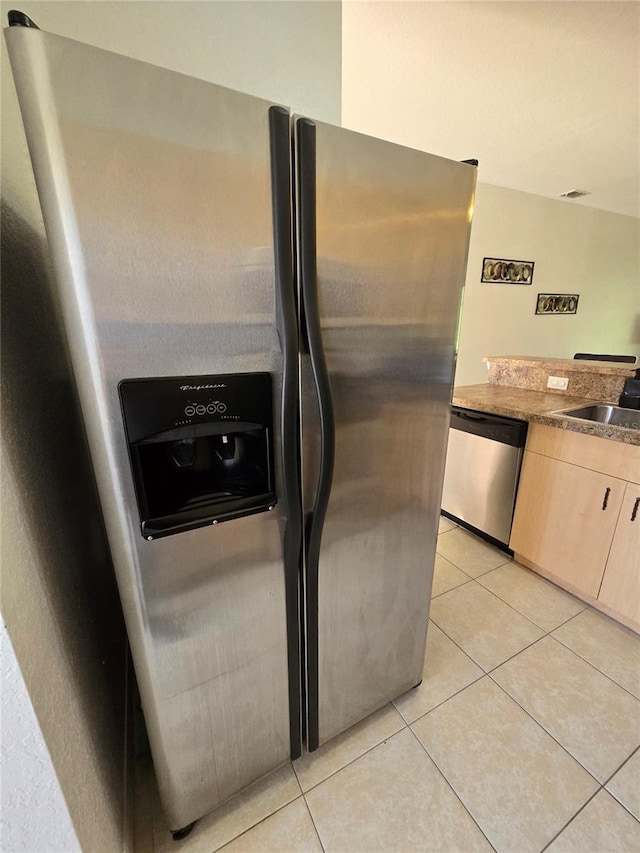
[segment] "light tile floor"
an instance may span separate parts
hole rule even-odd
[[[198,822],[188,839],[173,843],[162,816],[151,771],[139,774],[136,849],[139,853],[183,853],[308,851],[353,853],[423,851],[572,851],[640,851],[640,638],[443,518],[440,527],[423,683],[316,752],[279,769]]]

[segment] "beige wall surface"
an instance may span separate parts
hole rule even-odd
[[[486,367],[482,361],[484,355],[526,355],[571,358],[575,352],[618,353],[640,354],[640,220],[630,217],[489,185],[479,183],[474,212],[455,383],[461,385],[486,381]],[[483,257],[535,261],[533,284],[527,285],[480,283]],[[578,309],[576,315],[535,315],[537,293],[579,293]]]
[[[41,29],[290,106],[295,111],[327,122],[341,123],[341,3],[337,0],[312,0],[301,2],[282,0],[116,0],[40,0],[9,3],[2,0],[2,20],[5,27],[7,9],[17,8],[27,14]]]
[[[478,158],[479,183],[471,242],[456,384],[485,381],[484,355],[540,355],[566,357],[580,351],[640,353],[638,166],[639,124],[638,3],[558,2],[379,2],[369,0],[343,3],[343,124],[350,128],[453,159]],[[535,261],[535,274],[532,286],[480,284],[481,263],[484,256]],[[576,316],[535,316],[536,294],[542,292],[580,294]],[[576,188],[590,192],[580,200],[557,199],[558,194]]]
[[[589,196],[572,203],[640,217],[639,171],[640,117],[640,3],[589,0],[520,0],[511,3],[492,0],[399,0],[362,0],[343,3],[343,123],[347,127],[454,159],[476,158],[480,161],[481,181],[553,198],[573,188],[589,191]]]
[[[5,48],[2,43],[2,265],[3,379],[2,614],[82,849],[109,853],[126,848],[130,839],[126,800],[125,687],[126,653],[122,623],[81,425],[75,415],[75,394],[56,317],[56,304],[45,282],[51,278],[45,237]],[[325,121],[340,122],[341,10],[338,2],[89,2],[29,2],[0,4],[4,27],[7,11],[17,5],[43,29],[280,102]],[[4,828],[17,850],[33,836],[13,824]],[[51,803],[45,818],[51,821],[53,839],[66,813]]]

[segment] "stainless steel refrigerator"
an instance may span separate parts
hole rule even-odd
[[[476,168],[291,114],[281,106],[41,31],[16,13],[6,36],[53,266],[60,313],[119,588],[163,806],[172,831],[179,832],[275,766],[323,743],[421,682],[462,287],[464,281]]]

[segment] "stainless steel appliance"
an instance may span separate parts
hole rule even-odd
[[[508,547],[519,477],[527,431],[526,422],[452,406],[442,499],[442,511],[449,517],[465,526],[481,533],[503,547]]]
[[[287,108],[41,31],[15,12],[7,40],[56,279],[56,290],[127,625],[163,806],[175,834],[301,749],[303,737],[311,750],[421,681],[461,290],[464,280],[476,168],[289,114]]]

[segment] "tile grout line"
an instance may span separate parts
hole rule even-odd
[[[463,568],[453,561],[453,559],[440,552],[436,549],[436,554],[448,562],[457,569],[467,576],[470,580],[475,580],[509,564],[515,562],[510,558],[505,561],[505,562],[487,569],[475,575],[470,575],[468,570]]]
[[[494,684],[502,690],[509,699],[510,699],[540,728],[568,755],[600,786],[595,792],[576,813],[560,831],[561,832],[574,818],[584,807],[607,783],[638,750],[640,747],[635,747],[633,751],[611,775],[605,783],[601,783],[584,765],[559,741],[525,708],[501,685],[493,678],[492,674],[499,668],[539,642],[547,637],[550,637],[558,642],[561,642],[552,636],[552,631],[558,630],[556,628],[546,632],[540,637],[510,657],[498,664],[490,670],[486,670],[475,660],[454,640],[446,633],[446,631],[433,620],[432,620],[443,633],[468,657],[483,670],[484,675],[488,676]],[[475,679],[474,681],[467,685],[456,693],[449,697],[437,706],[424,714],[418,719],[422,719],[438,707],[444,704],[456,695],[462,692],[473,684],[477,683],[480,679]],[[579,613],[568,619],[564,624],[579,615]],[[589,661],[584,660],[581,656],[577,655],[586,663],[591,665]],[[608,679],[618,686],[617,682],[613,682],[613,679]],[[624,810],[629,811],[622,803],[620,804],[626,809]],[[596,667],[592,667],[597,671],[600,672]],[[616,797],[612,794],[618,803],[619,802]],[[635,820],[638,819],[631,813]],[[567,647],[569,651],[573,651],[573,650]],[[606,675],[604,672],[600,674]],[[408,725],[411,727],[413,723]],[[632,696],[634,694],[628,694]],[[415,720],[414,723],[419,720]],[[585,611],[580,611],[581,613]]]
[[[492,682],[504,692],[506,696],[510,699],[540,728],[568,755],[595,781],[598,786],[594,792],[549,842],[542,850],[546,850],[555,840],[592,800],[604,789],[611,796],[638,822],[640,822],[632,812],[622,803],[618,799],[612,792],[608,791],[605,786],[636,753],[640,747],[636,747],[631,753],[609,777],[603,784],[574,756],[534,717],[512,696],[495,679],[492,674],[497,669],[546,637],[551,637],[570,651],[574,653],[582,660],[614,684],[622,689],[637,701],[637,697],[621,685],[606,673],[601,670],[569,646],[553,635],[553,632],[575,619],[587,610],[593,610],[586,602],[581,610],[559,623],[559,624],[548,630],[534,622],[502,598],[496,593],[484,586],[478,579],[502,567],[506,563],[489,571],[471,578],[480,586],[500,601],[509,607],[540,630],[544,632],[543,635],[491,669],[485,670],[470,654],[448,635],[446,631],[432,618],[435,625],[447,636],[449,640],[477,665],[482,669],[485,675],[489,676]],[[444,704],[450,699],[478,681],[480,679],[475,680],[424,714],[415,720],[409,726],[428,715],[432,711]],[[448,590],[441,594],[431,598],[437,598],[442,595],[460,588],[469,582],[465,582]],[[467,574],[462,568],[454,563],[450,558],[443,554],[439,555],[445,559],[461,571]],[[520,565],[513,560],[514,565]],[[526,569],[525,566],[520,568]],[[455,789],[451,786],[456,794]],[[425,749],[429,755],[428,750]]]
[[[600,674],[617,687],[624,691],[628,695],[640,704],[640,699],[606,673],[601,670],[592,663],[577,652],[572,648],[561,641],[551,633],[547,636],[549,636],[566,649],[574,654],[590,667]]]
[[[320,833],[315,821],[305,794],[303,792],[302,796],[304,803],[312,823],[322,851],[325,853],[325,848],[321,838]]]
[[[483,675],[489,675],[503,665],[512,660],[523,652],[551,634],[547,632],[526,645],[521,649],[499,663],[489,669],[485,669],[475,658],[454,639],[430,616],[430,618],[436,626],[451,642],[477,666],[482,670]],[[475,679],[475,681],[466,686],[468,686],[480,679]],[[457,693],[451,696],[455,695],[462,691],[457,691]],[[444,700],[442,704],[449,700]],[[467,688],[462,688],[463,690]]]
[[[472,538],[474,542],[479,544],[491,551],[501,555],[507,555],[507,561],[513,561],[514,555],[513,553],[510,554],[502,548],[485,538],[480,533],[466,527],[461,524],[456,524],[455,522],[451,522],[455,526],[449,530],[442,532],[445,533],[450,532],[455,529],[462,531],[466,535]],[[451,521],[445,516],[443,517],[448,521]],[[444,534],[438,533],[439,536]],[[442,514],[439,518],[443,518]]]
[[[617,804],[625,811],[640,825],[640,820],[623,802],[619,800],[617,796],[603,786],[602,790],[604,790],[608,795],[612,797]]]
[[[293,803],[304,797],[302,793],[293,799],[279,807],[272,812],[265,816],[225,842],[220,846],[216,847],[211,850],[211,853],[222,853],[227,846],[242,837],[262,824],[275,815],[282,811]],[[208,814],[214,814],[212,812]]]
[[[588,605],[586,605],[582,610],[568,618],[560,623],[555,627],[548,632],[548,634],[552,634],[553,632],[566,625],[575,619],[583,613],[587,609]]]
[[[487,674],[483,667],[476,661],[472,658],[470,654],[457,643],[433,618],[430,613],[430,619],[433,623],[451,642],[477,666],[481,669],[484,674]]]
[[[488,674],[481,669],[481,674],[465,685],[440,702],[411,721],[405,724],[410,727],[415,723],[422,719],[430,713],[443,705],[451,699],[458,695],[465,690],[487,675]],[[396,708],[401,715],[403,713]],[[472,663],[476,664],[473,660]]]
[[[525,616],[517,610],[511,605],[507,602],[500,598],[497,594],[483,586],[476,578],[472,578],[471,580],[476,583],[478,587],[486,592],[492,596],[498,601],[506,606],[512,611],[527,622],[533,627],[542,632],[544,637],[550,632],[545,629],[532,621],[532,620]],[[468,584],[465,583],[460,585],[459,587],[455,587],[447,592],[454,592],[459,589]],[[441,630],[445,630],[435,621],[431,615],[430,617],[435,624],[438,624],[438,626]],[[436,597],[438,598],[449,593],[444,593]],[[532,642],[536,642],[543,637],[541,637]],[[516,652],[512,657],[521,652]],[[474,661],[480,666],[482,665],[477,662],[478,661]],[[527,646],[520,650],[523,651]],[[551,630],[557,630],[555,628]],[[532,645],[533,643],[527,644]]]
[[[637,746],[632,752],[607,779],[602,786],[605,791],[639,823],[640,823],[640,818],[637,817],[625,803],[621,801],[617,795],[606,787],[611,781],[636,754],[640,752],[640,746]]]
[[[529,621],[536,627],[548,634],[558,629],[579,615],[586,609],[587,605],[581,610],[564,619],[552,628],[548,629],[541,625],[533,621],[533,619],[527,616],[519,610],[512,604],[504,599],[497,593],[489,588],[484,586],[479,580],[478,583],[488,592],[489,592],[521,616]],[[524,567],[520,567],[519,564],[514,564],[526,571],[531,571]],[[483,577],[486,575],[482,575],[478,577]]]
[[[601,670],[590,661],[578,652],[558,638],[553,636],[553,632],[557,631],[557,630],[575,619],[587,610],[598,613],[600,613],[586,602],[583,602],[571,593],[569,593],[565,590],[562,591],[570,595],[578,601],[580,601],[584,606],[578,613],[574,614],[561,622],[553,628],[547,630],[542,626],[534,622],[533,620],[526,616],[492,590],[484,586],[478,579],[508,564],[506,563],[474,577],[470,579],[477,582],[476,583],[500,601],[512,609],[516,613],[540,630],[545,632],[543,636],[552,636],[556,640],[583,660],[595,669],[634,698],[640,702],[640,699],[613,678],[607,673]],[[545,580],[532,571],[521,565],[514,560],[510,561],[524,570],[529,572],[535,577],[539,577],[543,580]],[[492,668],[492,670],[486,670],[487,674],[514,657],[521,652],[517,652],[509,658]],[[446,592],[451,592],[467,584],[465,581],[464,583],[452,588],[444,593],[442,593],[434,598],[438,598],[442,595],[446,594]],[[441,554],[442,557],[450,562],[457,568],[465,573],[463,569],[454,563],[448,558]],[[522,651],[534,644],[534,642],[523,648]],[[478,662],[474,660],[474,662],[481,666]],[[443,630],[440,625],[437,626],[442,630]],[[462,647],[458,647],[465,651]],[[434,619],[434,624],[437,624]],[[561,587],[557,588],[561,590]],[[543,639],[541,637],[537,639]]]
[[[603,784],[605,787],[612,779],[631,759],[634,755],[640,751],[640,744],[630,754],[617,768],[607,779]]]
[[[499,601],[504,604],[526,621],[539,630],[544,632],[545,636],[549,632],[544,628],[523,614],[508,602],[504,600],[496,593],[486,587],[478,581],[476,581],[479,586]],[[503,568],[501,566],[496,568]],[[483,575],[477,576],[482,577]]]
[[[385,737],[358,755],[336,770],[332,772],[320,781],[309,787],[306,791],[302,791],[304,797],[306,795],[329,779],[336,775],[344,769],[352,764],[368,753],[385,743],[398,734],[404,729],[409,727],[409,725],[404,719],[398,710],[393,706],[403,723],[403,724],[399,729]]]
[[[458,695],[468,688],[475,684],[484,677],[489,677],[493,684],[494,684],[505,694],[507,698],[514,702],[540,729],[548,736],[574,761],[593,779],[599,787],[598,787],[594,793],[578,810],[570,819],[563,829],[565,828],[582,809],[603,787],[604,789],[604,784],[599,781],[577,758],[570,753],[568,749],[553,736],[534,716],[525,708],[510,694],[492,677],[491,673],[496,669],[503,664],[500,664],[491,671],[487,672],[486,673],[483,669],[483,673],[480,677],[464,687],[438,705],[431,709],[420,717],[413,721],[409,726],[410,729],[413,724],[423,719],[430,714],[430,713],[443,705],[455,696]],[[444,777],[444,773],[440,769],[436,762],[423,745],[423,747],[429,756],[434,762]],[[636,747],[629,757],[627,757],[621,766],[625,764],[640,747]],[[543,637],[541,637],[532,644],[533,645],[543,639]],[[620,768],[614,772],[617,773]],[[512,657],[516,657],[518,653]],[[530,646],[525,647],[530,649]],[[563,830],[561,828],[560,832]],[[552,842],[550,840],[549,844]]]
[[[294,765],[294,760],[293,762],[290,758],[290,764],[292,768],[301,794],[304,795],[304,791],[302,787],[302,784],[298,776],[296,769]]]
[[[536,623],[495,592],[482,584],[478,579],[487,575],[511,563],[517,566],[524,571],[529,572],[533,577],[543,580],[547,583],[551,583],[526,567],[518,563],[512,558],[501,564],[495,567],[475,576],[471,576],[462,568],[453,562],[451,559],[441,554],[439,555],[452,564],[456,568],[466,574],[471,580],[475,581],[484,589],[523,618],[540,630],[548,634],[562,626],[573,619],[585,610],[590,607],[586,602],[581,602],[584,606],[578,613],[574,614],[561,622],[553,628],[548,630]],[[464,586],[468,582],[464,582],[458,586],[453,587],[443,593],[440,593],[436,598],[442,595]],[[578,601],[582,601],[572,594],[558,587],[559,590],[571,596]]]
[[[596,790],[576,812],[561,828],[542,849],[541,853],[548,849],[551,844],[558,838],[577,817],[595,797],[599,794],[603,788],[602,786]]]
[[[297,800],[303,793],[294,768],[292,768],[294,772],[294,777],[298,785],[299,793],[290,800],[255,822],[222,844],[214,849],[211,853],[216,853],[223,850],[225,846],[248,832],[258,826],[269,818]],[[253,786],[249,785],[247,789],[243,789],[220,805],[221,806],[231,801],[236,796],[241,795],[244,791]],[[271,774],[277,772],[277,767],[276,770],[272,771],[263,778],[263,780],[268,778]],[[214,810],[203,817],[215,814],[215,808]],[[280,767],[287,766],[285,761]],[[289,760],[290,765],[293,763]]]
[[[547,849],[547,848],[574,819],[597,794],[604,789],[604,784],[594,777],[592,773],[577,759],[552,735],[544,728],[541,723],[537,720],[524,708],[499,684],[491,677],[490,673],[485,673],[481,678],[485,676],[489,677],[492,682],[512,701],[548,736],[574,761],[595,781],[598,787],[596,789],[593,793],[571,817],[553,837],[543,849],[541,852]],[[469,813],[472,818],[477,823],[469,811],[453,786],[430,753],[414,732],[410,723],[409,727],[427,754],[434,763],[441,774],[445,779],[465,808]],[[470,684],[453,695],[457,695],[472,685]],[[432,711],[429,711],[418,719],[422,719]],[[627,762],[631,756],[629,756],[623,764]],[[481,679],[477,679],[472,684],[476,683]],[[446,703],[449,700],[445,700],[441,705]],[[638,748],[635,749],[632,755],[636,752]],[[483,833],[489,842],[489,840],[483,831]],[[414,723],[419,721],[417,719]]]
[[[553,636],[553,632],[574,619],[586,610],[588,605],[578,613],[570,617],[551,629],[548,630],[534,622],[501,598],[495,593],[485,587],[474,578],[472,578],[478,585],[512,610],[517,614],[543,633],[543,635],[525,646],[515,653],[489,669],[486,669],[449,635],[440,624],[439,625],[430,613],[430,618],[439,629],[463,652],[477,665],[487,674],[492,672],[499,667],[516,657],[522,652],[534,645],[545,637],[550,636],[571,651],[575,651],[557,638]],[[591,662],[584,658],[576,652],[573,652],[579,657],[611,681],[620,687],[635,699],[639,699],[609,676],[594,666]],[[446,592],[451,592],[464,586],[466,582]],[[436,599],[447,593],[442,593],[434,598]]]
[[[534,641],[528,644],[520,650],[496,665],[490,669],[486,671],[486,674],[489,675],[504,665],[512,661],[521,654],[521,653],[530,649],[535,645],[547,638],[550,634],[545,634]]]
[[[550,635],[565,648],[572,652],[595,670],[604,676],[610,681],[624,691],[638,702],[640,702],[640,698],[630,691],[623,685],[618,682],[610,675],[602,670],[581,654],[558,637],[555,637],[552,632]]]
[[[441,596],[460,588],[468,583],[474,579],[467,576],[467,579],[459,584],[441,592],[436,595],[432,595],[430,600],[433,601]]]
[[[492,850],[496,851],[495,847],[491,842],[481,826],[467,807],[454,787],[438,764],[414,731],[409,725],[409,730],[419,745],[436,768],[438,772],[471,819],[487,842],[490,846]]]
[[[596,782],[598,786],[603,787],[603,783],[577,758],[550,732],[546,729],[542,723],[538,720],[514,697],[498,682],[492,677],[491,673],[486,673],[492,682],[513,702],[544,732],[575,762]]]
[[[486,676],[500,666],[516,657],[522,652],[529,648],[536,643],[543,639],[546,634],[534,640],[515,653],[499,663],[490,669],[486,669],[473,657],[435,621],[432,616],[430,618],[443,634],[477,666],[478,666]]]

